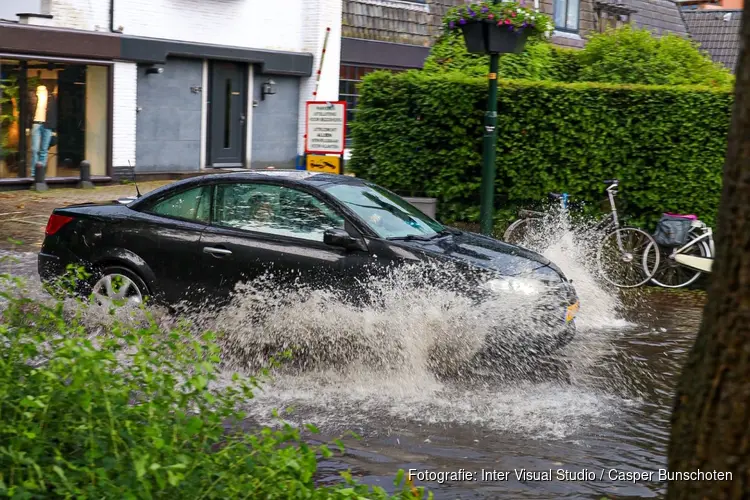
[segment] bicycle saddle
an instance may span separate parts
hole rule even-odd
[[[603,183],[607,185],[609,185],[619,183],[619,180],[617,179],[611,179],[607,180],[604,180]]]
[[[549,193],[548,195],[550,199],[554,200],[558,200],[563,198],[563,194],[559,193]]]
[[[519,210],[518,214],[520,218],[535,218],[544,217],[545,214],[541,212],[534,211],[528,210]]]

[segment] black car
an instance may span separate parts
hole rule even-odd
[[[552,350],[568,343],[574,334],[574,317],[579,305],[575,290],[558,267],[539,254],[484,236],[446,227],[386,189],[355,177],[294,171],[264,171],[206,175],[169,184],[143,196],[106,203],[86,203],[53,210],[38,261],[40,277],[47,283],[62,277],[70,264],[85,267],[93,277],[82,283],[82,293],[140,302],[145,297],[167,304],[195,301],[221,303],[229,297],[237,284],[271,273],[280,285],[291,283],[291,274],[314,286],[333,286],[351,297],[375,275],[396,266],[431,261],[462,270],[453,286],[481,298],[490,294],[512,293],[523,297],[550,331],[543,343]]]

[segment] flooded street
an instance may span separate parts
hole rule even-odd
[[[573,255],[554,248],[546,252],[573,280],[581,299],[577,336],[561,356],[562,373],[533,380],[501,380],[491,375],[456,380],[437,377],[420,358],[419,344],[436,337],[435,331],[455,339],[481,328],[480,319],[458,306],[431,308],[440,296],[421,296],[400,291],[383,311],[356,311],[315,299],[276,312],[274,330],[251,331],[240,307],[221,317],[216,326],[227,332],[236,344],[241,336],[312,335],[311,345],[324,342],[328,331],[357,332],[365,325],[378,325],[395,338],[407,339],[405,357],[398,363],[375,367],[361,363],[277,372],[247,408],[255,422],[272,424],[272,409],[294,410],[284,417],[292,422],[317,424],[325,438],[335,438],[349,430],[361,435],[362,440],[346,439],[347,455],[322,463],[323,480],[336,481],[340,470],[350,467],[361,480],[390,489],[397,469],[440,472],[472,472],[474,477],[442,482],[414,480],[434,492],[437,498],[598,498],[609,495],[619,498],[660,497],[666,485],[658,480],[658,469],[665,467],[673,389],[684,357],[690,348],[699,325],[704,298],[701,292],[677,292],[652,289],[621,295],[598,284]],[[14,257],[14,263],[4,263],[14,274],[36,279],[35,253],[3,253]],[[552,470],[552,479],[517,480],[516,470],[537,473]],[[615,479],[618,472],[652,473],[651,479],[635,482]],[[236,350],[229,349],[233,358],[226,369],[252,370]],[[557,469],[583,474],[584,480],[557,480]],[[383,347],[390,340],[382,335]]]

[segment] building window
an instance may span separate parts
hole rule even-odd
[[[597,14],[598,31],[603,33],[610,29],[617,29],[630,22],[630,16],[638,11],[622,5],[598,0],[595,4],[595,10]]]
[[[573,32],[577,32],[579,29],[579,18],[580,0],[554,0],[554,18],[555,28],[562,31]]]
[[[106,175],[109,143],[109,66],[62,63],[34,60],[0,59],[0,178],[16,178],[33,177],[35,166],[40,163],[45,169],[46,177],[78,177],[80,161],[86,160],[91,162],[91,175]]]
[[[349,124],[352,123],[356,115],[356,108],[359,94],[358,85],[365,75],[377,70],[403,71],[399,69],[365,66],[341,65],[340,70],[339,93],[339,100],[346,102],[347,108],[347,126],[346,137],[347,147],[350,147],[351,135],[351,129]]]

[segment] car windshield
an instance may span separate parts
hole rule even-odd
[[[325,189],[327,193],[346,205],[361,217],[381,238],[392,239],[413,237],[428,238],[441,234],[445,228],[439,223],[422,213],[403,199],[384,189],[368,184],[360,185],[338,184]]]

